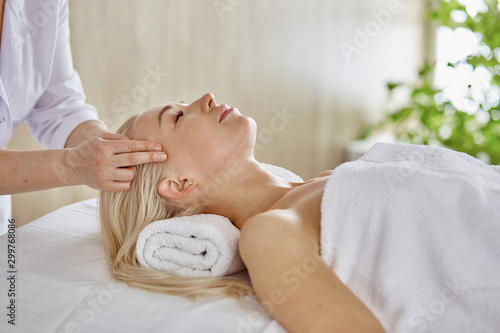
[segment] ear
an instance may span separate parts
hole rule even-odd
[[[179,199],[187,197],[194,188],[194,184],[190,182],[186,179],[182,180],[164,178],[159,184],[157,189],[159,194],[165,198],[174,199]]]

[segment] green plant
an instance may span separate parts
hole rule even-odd
[[[419,79],[416,84],[396,83],[388,83],[388,106],[393,100],[396,92],[406,89],[410,95],[404,105],[394,110],[388,110],[389,116],[379,124],[364,131],[360,138],[365,138],[374,132],[389,128],[401,141],[422,144],[437,144],[472,155],[492,164],[500,164],[500,110],[498,97],[492,101],[491,96],[499,96],[500,88],[500,5],[495,0],[483,0],[488,10],[471,15],[462,4],[455,0],[440,0],[438,8],[430,8],[428,14],[430,19],[441,25],[447,26],[454,30],[458,28],[471,29],[478,37],[480,42],[479,47],[481,51],[471,55],[455,63],[448,63],[448,66],[455,68],[465,65],[470,66],[472,71],[482,67],[490,73],[490,82],[483,82],[480,90],[469,85],[462,105],[458,105],[445,97],[444,91],[433,86],[433,72],[435,64],[426,63],[424,67],[419,73]],[[462,18],[458,23],[456,19],[458,13]],[[474,108],[466,108],[465,103]]]

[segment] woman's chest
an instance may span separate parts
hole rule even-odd
[[[282,208],[292,212],[295,217],[294,221],[298,224],[305,234],[307,234],[318,247],[319,251],[320,234],[321,230],[321,205],[324,187],[329,177],[323,177],[309,184],[305,184],[290,193],[291,195],[282,202]]]

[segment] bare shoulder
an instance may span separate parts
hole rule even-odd
[[[297,222],[297,216],[289,210],[279,209],[273,209],[257,215],[246,221],[240,231],[240,243],[247,241],[251,238],[260,237],[274,237],[276,233],[280,233]]]
[[[376,318],[356,296],[352,293],[323,261],[319,255],[318,249],[314,247],[308,234],[304,232],[293,210],[275,209],[258,215],[245,222],[240,232],[240,255],[246,266],[257,297],[269,315],[276,319],[288,332],[378,332],[383,331]]]
[[[324,177],[331,176],[334,172],[334,170],[326,170],[322,172],[315,176],[315,178]]]
[[[257,233],[267,234],[275,232],[282,232],[284,228],[297,227],[299,222],[299,217],[291,209],[273,209],[254,216],[245,222],[240,232],[240,239]]]
[[[317,242],[311,234],[309,230],[305,229],[300,217],[294,210],[284,209],[275,209],[255,216],[245,222],[240,232],[239,247],[243,259],[249,259],[248,256],[258,256],[270,251],[280,251],[292,247],[315,252],[319,251]]]

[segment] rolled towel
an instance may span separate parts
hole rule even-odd
[[[167,272],[174,275],[189,278],[210,278],[223,276],[239,272],[245,268],[240,256],[238,247],[239,231],[226,217],[209,214],[198,214],[153,222],[144,228],[139,235],[136,246],[136,253],[139,263],[144,267],[155,270]]]
[[[174,218],[152,222],[141,231],[136,244],[136,255],[141,266],[152,270],[163,271],[179,276],[189,278],[213,278],[233,274],[246,268],[240,258],[238,244],[240,230],[234,226],[229,219],[223,216],[210,214],[194,215]],[[302,181],[301,177],[286,169],[278,166],[261,163],[263,167],[269,171],[287,180],[294,182]]]

